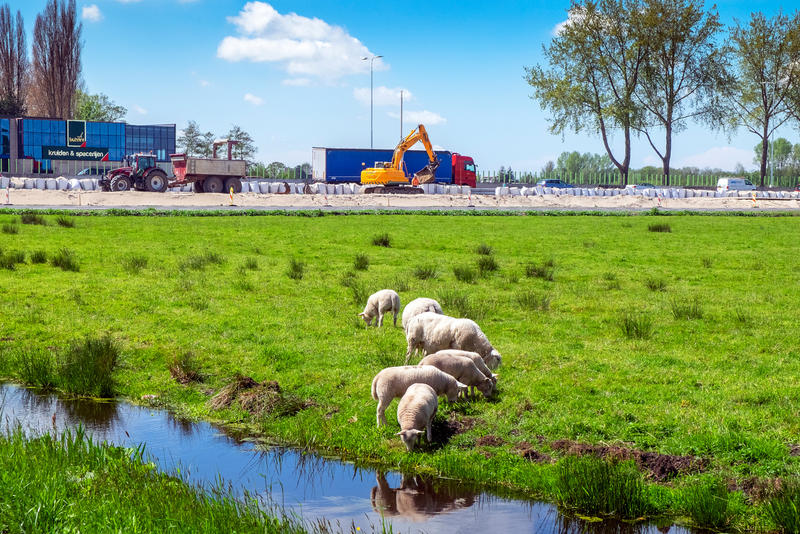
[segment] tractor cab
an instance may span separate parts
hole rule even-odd
[[[132,171],[135,176],[141,176],[146,170],[156,166],[156,156],[151,154],[135,154],[133,157],[132,167]]]

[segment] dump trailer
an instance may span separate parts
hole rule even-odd
[[[194,192],[219,193],[228,193],[232,188],[234,193],[240,193],[242,189],[242,181],[246,174],[247,161],[232,159],[232,148],[238,142],[230,140],[214,141],[213,148],[213,158],[190,157],[185,154],[170,154],[175,180],[168,185],[172,187],[192,184]],[[227,145],[227,159],[217,158],[217,148],[223,145]]]
[[[332,183],[360,183],[361,171],[369,167],[373,167],[376,162],[392,160],[393,149],[372,149],[313,147],[312,152],[312,175],[314,181]],[[448,151],[434,151],[441,164],[435,171],[434,183],[476,186],[476,177],[475,166],[472,158]],[[430,161],[425,150],[408,150],[404,156],[404,163],[411,175],[423,169]]]

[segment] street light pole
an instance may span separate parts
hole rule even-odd
[[[366,57],[362,57],[362,60],[370,59],[370,148],[373,149],[373,65],[374,59],[384,57],[381,55],[375,55],[370,58]]]

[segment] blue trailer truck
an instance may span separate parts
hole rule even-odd
[[[391,161],[393,153],[393,149],[366,149],[313,147],[312,152],[312,172],[313,180],[330,183],[360,183],[362,169],[374,166],[376,162]],[[447,184],[468,185],[475,187],[475,177],[474,164],[471,158],[452,153],[448,151],[436,151],[435,153],[440,162],[435,174],[435,183]],[[408,175],[412,175],[426,166],[429,162],[428,154],[423,150],[408,150],[404,156],[404,162]],[[472,176],[462,176],[466,173]],[[454,169],[456,176],[454,181]]]

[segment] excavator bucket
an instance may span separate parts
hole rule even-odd
[[[415,181],[420,184],[431,183],[435,180],[435,173],[440,163],[438,160],[431,162],[419,171],[414,175]]]

